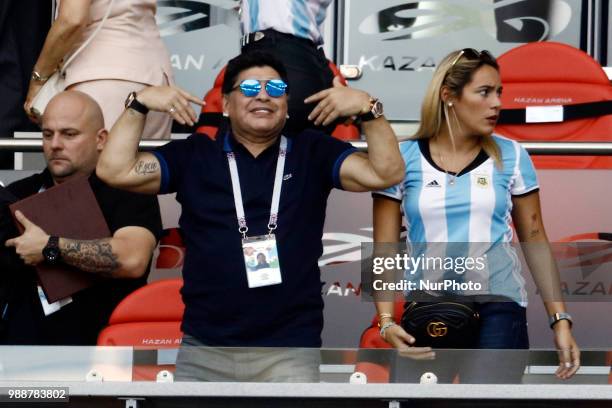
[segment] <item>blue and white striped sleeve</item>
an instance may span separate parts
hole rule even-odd
[[[403,198],[403,181],[402,183],[395,185],[383,190],[379,190],[372,193],[373,196],[381,196],[395,200],[401,202]]]
[[[536,171],[532,161],[528,153],[520,144],[515,142],[516,161],[510,193],[515,196],[520,195],[524,195],[538,189],[539,187]]]

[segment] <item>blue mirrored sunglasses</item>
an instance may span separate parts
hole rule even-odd
[[[262,82],[266,83],[265,84],[265,89],[268,95],[271,97],[277,98],[285,95],[287,88],[287,84],[283,80],[279,79],[264,80],[250,79],[244,79],[238,86],[233,88],[233,90],[239,88],[244,96],[249,97],[253,97],[257,96],[260,92],[262,88]]]

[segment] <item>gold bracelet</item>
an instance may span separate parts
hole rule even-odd
[[[381,324],[384,319],[389,319],[393,320],[393,318],[392,314],[388,313],[380,313],[378,317],[378,327],[381,327]]]
[[[53,74],[55,71],[55,70],[50,74],[48,76],[44,76],[37,71],[35,70],[32,72],[31,79],[37,82],[41,82],[43,83],[47,81]]]

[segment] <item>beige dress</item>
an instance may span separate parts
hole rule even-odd
[[[70,89],[76,89],[91,95],[100,105],[104,114],[106,127],[110,129],[124,110],[124,102],[130,91],[138,91],[148,85],[173,84],[172,70],[168,53],[163,43],[155,20],[156,0],[115,0],[108,18],[94,39],[70,64],[66,70],[66,83]],[[165,112],[150,112],[147,117],[143,138],[170,138],[171,117]],[[90,22],[84,31],[81,41],[74,46],[75,50],[89,37],[100,23],[107,10],[110,0],[92,0],[90,11]]]

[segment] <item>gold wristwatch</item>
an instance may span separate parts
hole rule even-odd
[[[373,120],[383,116],[384,112],[382,102],[376,98],[370,97],[370,105],[369,110],[365,113],[359,116],[360,121],[363,122]]]

